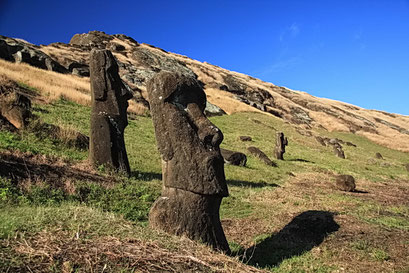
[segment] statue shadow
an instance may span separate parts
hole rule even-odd
[[[308,160],[302,159],[296,158],[298,159],[290,159],[286,161],[290,161],[301,162],[307,163],[311,163],[314,164],[316,163]]]
[[[261,188],[266,187],[280,187],[279,185],[274,183],[258,182],[254,182],[238,180],[226,180],[227,184],[232,186],[243,187]]]
[[[300,255],[316,246],[320,245],[328,235],[338,230],[340,226],[333,219],[334,214],[327,211],[322,211],[310,210],[302,213],[297,216],[280,231],[270,236],[253,246],[240,253],[243,261],[251,265],[263,267],[277,266],[286,259]]]
[[[156,180],[162,180],[162,175],[161,173],[147,172],[135,171],[131,171],[130,178],[134,178],[135,179],[147,181]]]

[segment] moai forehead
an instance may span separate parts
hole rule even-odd
[[[128,88],[124,84],[120,78],[118,72],[118,66],[116,61],[113,55],[109,50],[105,50],[93,49],[90,54],[90,66],[91,84],[91,88],[92,100],[103,101],[113,100],[117,103],[121,103],[122,101],[126,101],[132,98],[132,94]]]
[[[188,104],[193,103],[198,105],[202,112],[204,111],[206,104],[206,96],[198,81],[191,77],[184,77],[183,75],[169,72],[161,72],[155,77],[155,81],[148,82],[147,88],[151,91],[149,95],[150,103],[156,105],[166,103],[170,103],[175,105],[182,110],[186,108]]]

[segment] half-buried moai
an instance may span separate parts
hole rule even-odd
[[[150,210],[149,223],[153,228],[177,235],[184,235],[192,239],[206,243],[214,248],[229,253],[229,247],[220,222],[219,211],[222,198],[228,196],[228,191],[225,179],[223,160],[219,146],[223,139],[223,133],[205,117],[203,113],[206,105],[206,96],[202,88],[196,79],[179,74],[167,72],[160,72],[148,82],[147,87],[151,113],[155,130],[157,144],[162,160],[163,191],[161,196],[155,202]]]
[[[127,114],[128,101],[133,95],[123,83],[118,74],[118,66],[112,53],[108,50],[101,50],[93,49],[90,54],[90,68],[91,98],[92,104],[89,161],[95,166],[104,165],[109,168],[118,171],[130,173],[130,169],[125,146],[124,137],[124,128],[128,125]]]
[[[285,152],[285,146],[289,145],[288,144],[288,142],[287,137],[285,137],[283,132],[277,132],[276,144],[275,149],[275,157],[279,160],[283,160],[283,155]]]

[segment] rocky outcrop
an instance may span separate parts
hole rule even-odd
[[[0,58],[10,61],[18,63],[25,63],[39,68],[57,72],[62,73],[68,73],[67,69],[54,60],[49,56],[38,49],[33,44],[25,43],[20,40],[10,38],[2,36],[0,36]]]
[[[90,147],[89,158],[91,164],[95,166],[104,165],[115,170],[130,173],[130,169],[125,146],[124,137],[124,128],[128,125],[127,114],[128,100],[133,97],[131,93],[125,86],[119,76],[118,71],[118,66],[112,54],[109,50],[105,50],[93,49],[90,55],[90,75],[92,104],[91,121]]]
[[[207,117],[216,116],[221,116],[226,114],[226,112],[219,107],[215,105],[210,103],[207,100],[206,105],[206,107],[204,111],[204,112]]]
[[[206,96],[200,84],[195,78],[180,74],[167,72],[161,72],[148,82],[148,91],[152,117],[155,129],[157,144],[162,160],[163,191],[161,197],[156,200],[151,209],[149,217],[149,223],[153,228],[177,235],[184,235],[194,240],[201,241],[221,251],[229,252],[229,247],[223,231],[219,217],[219,210],[222,198],[228,196],[227,185],[225,179],[223,161],[220,151],[219,146],[223,139],[221,131],[208,120],[203,113],[206,103]]]

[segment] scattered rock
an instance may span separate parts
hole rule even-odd
[[[202,87],[196,79],[179,73],[160,72],[148,82],[147,88],[157,144],[162,160],[163,191],[161,196],[156,200],[151,209],[149,217],[150,227],[177,235],[184,235],[191,239],[201,241],[221,251],[230,252],[229,246],[223,231],[219,217],[219,210],[222,198],[228,196],[228,191],[224,173],[224,163],[219,147],[223,139],[223,135],[220,130],[209,121],[203,113],[206,105],[206,96]]]
[[[253,146],[251,146],[246,149],[251,153],[251,154],[258,158],[262,161],[267,165],[275,167],[277,167],[277,164],[270,160],[267,155],[258,148]]]
[[[239,140],[244,142],[247,141],[252,141],[252,138],[249,136],[239,136]]]
[[[375,158],[379,159],[383,159],[383,157],[378,151],[375,155]]]
[[[99,50],[93,49],[90,55],[90,76],[92,100],[90,150],[89,157],[90,161],[94,166],[105,165],[116,170],[130,173],[130,169],[125,146],[124,137],[124,130],[128,123],[127,114],[128,100],[132,98],[132,94],[123,83],[118,74],[118,66],[112,54],[109,50]]]
[[[344,143],[348,146],[357,147],[356,145],[350,142],[349,142]]]
[[[323,138],[319,136],[315,136],[315,138],[319,144],[320,143],[322,146],[327,146],[326,143]]]
[[[336,177],[336,185],[339,190],[346,191],[350,192],[355,191],[356,187],[355,180],[353,176],[349,175],[340,175]]]
[[[276,159],[281,160],[283,160],[283,155],[285,152],[285,146],[289,145],[288,144],[288,142],[287,137],[285,137],[283,132],[277,132],[276,141],[275,151],[275,155]]]
[[[239,166],[245,166],[247,161],[247,158],[245,154],[240,152],[231,151],[226,149],[220,149],[222,157],[224,158],[224,162],[228,164]]]

